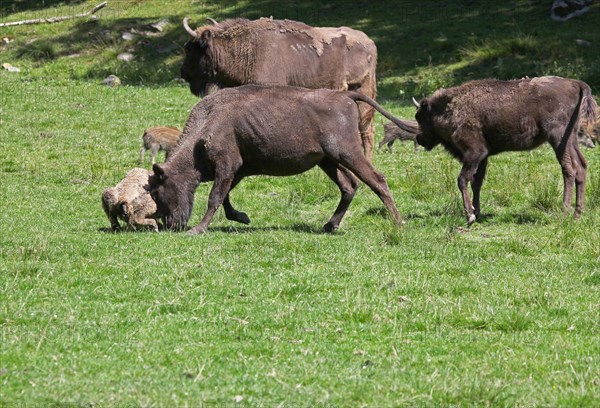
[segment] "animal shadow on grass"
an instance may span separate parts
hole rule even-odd
[[[225,226],[209,227],[208,234],[212,231],[216,232],[233,233],[239,234],[246,233],[277,231],[290,231],[302,233],[317,234],[330,234],[323,231],[322,226],[303,223],[296,223],[290,226],[264,226],[260,227],[248,226]]]

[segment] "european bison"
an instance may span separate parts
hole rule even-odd
[[[199,27],[193,31],[188,24],[188,17],[182,23],[192,39],[185,44],[185,55],[181,70],[181,77],[187,81],[193,94],[201,96],[222,88],[250,84],[273,85],[287,85],[317,89],[321,88],[356,91],[374,99],[376,95],[376,74],[377,50],[373,41],[362,32],[346,27],[333,28],[325,27],[312,27],[300,22],[262,18],[257,20],[231,19],[218,23],[210,18],[212,24]],[[374,141],[373,109],[366,104],[360,107],[360,128],[364,149],[368,158],[372,157]]]
[[[440,143],[463,164],[458,180],[458,186],[461,193],[468,223],[473,223],[480,213],[480,192],[486,171],[488,156],[507,151],[521,151],[534,149],[546,141],[550,143],[562,168],[564,183],[564,207],[570,209],[573,185],[576,184],[576,201],[575,216],[578,217],[583,209],[584,201],[587,163],[579,149],[575,134],[581,114],[588,120],[594,121],[596,103],[587,84],[581,81],[556,77],[541,77],[508,81],[490,80],[472,81],[457,87],[437,90],[431,97],[422,99],[415,114],[420,130],[416,140],[429,151]],[[467,189],[468,182],[472,185],[473,199],[472,204]]]
[[[175,127],[169,126],[156,126],[145,129],[142,137],[143,145],[140,151],[140,163],[144,162],[144,155],[147,150],[150,150],[151,154],[151,163],[154,164],[156,154],[161,150],[165,151],[166,155],[165,159],[167,159],[171,150],[175,147],[181,135],[181,131]]]
[[[134,230],[141,228],[158,231],[158,224],[154,218],[157,208],[155,203],[145,188],[152,172],[139,168],[134,168],[128,172],[122,181],[117,184],[114,188],[109,188],[104,191],[102,195],[102,206],[104,211],[109,219],[113,231],[121,230],[118,219],[124,220],[129,230]]]
[[[335,212],[323,229],[328,232],[337,229],[359,185],[357,178],[367,184],[379,197],[398,223],[401,219],[393,200],[384,176],[375,170],[362,151],[358,126],[358,114],[357,101],[366,102],[400,126],[409,127],[386,112],[373,100],[359,93],[324,89],[314,90],[292,87],[247,85],[242,87],[224,89],[201,100],[191,111],[179,144],[164,164],[153,166],[154,173],[147,188],[157,204],[157,215],[163,219],[166,228],[178,230],[185,228],[192,212],[194,193],[200,182],[215,180],[208,199],[208,209],[201,222],[188,232],[195,234],[205,232],[218,206],[222,204],[228,219],[246,224],[250,222],[247,215],[234,209],[229,200],[229,193],[244,177],[255,175],[288,176],[302,173],[317,165],[338,185],[342,197]]]
[[[418,122],[411,120],[407,120],[406,123],[415,128],[415,132],[409,132],[399,127],[393,122],[389,122],[384,125],[384,139],[379,143],[378,148],[379,150],[386,143],[390,152],[392,151],[392,146],[395,140],[406,141],[412,141],[414,144],[414,151],[417,152],[419,146],[416,140],[416,130],[418,127]]]

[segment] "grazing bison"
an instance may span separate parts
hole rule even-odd
[[[113,231],[121,230],[118,219],[124,220],[129,230],[135,230],[139,228],[143,228],[158,231],[158,225],[154,217],[157,208],[155,203],[145,188],[152,173],[146,169],[134,168],[128,172],[122,181],[117,184],[114,188],[109,188],[104,191],[102,195],[102,203],[103,209],[109,219]]]
[[[406,141],[412,141],[414,144],[414,151],[417,152],[419,146],[416,140],[416,130],[418,127],[418,122],[411,120],[407,120],[406,123],[411,126],[414,127],[415,131],[411,132],[405,130],[399,127],[393,122],[389,122],[384,125],[384,139],[379,143],[378,148],[379,150],[386,143],[390,152],[392,151],[392,146],[395,140]]]
[[[175,127],[169,126],[156,126],[145,129],[142,137],[143,145],[140,151],[140,163],[144,162],[144,155],[147,150],[150,150],[151,154],[151,161],[154,165],[156,153],[161,150],[165,151],[167,159],[171,150],[175,147],[181,135],[181,131]]]
[[[596,121],[591,123],[588,122],[585,117],[581,118],[582,119],[577,133],[577,137],[580,144],[586,147],[591,148],[595,148],[595,144],[600,143],[600,110],[596,110]]]
[[[396,222],[400,222],[400,216],[396,208],[384,176],[375,170],[362,151],[359,130],[357,101],[366,102],[402,127],[409,127],[386,112],[373,100],[357,92],[347,92],[324,89],[314,90],[292,87],[247,85],[242,87],[224,89],[206,97],[192,109],[179,144],[164,164],[155,164],[147,188],[157,205],[157,214],[164,222],[166,228],[180,230],[185,228],[192,212],[194,193],[200,182],[214,180],[208,201],[208,208],[200,223],[188,232],[195,234],[205,232],[217,208],[222,204],[228,219],[247,224],[251,221],[247,215],[234,209],[229,200],[229,193],[244,177],[255,175],[288,176],[302,173],[317,165],[337,184],[341,193],[341,200],[331,219],[323,227],[329,233],[338,227],[359,185],[357,178],[367,184],[378,196],[392,214]]]
[[[546,141],[550,143],[562,168],[564,183],[564,207],[570,209],[573,185],[576,184],[576,200],[575,217],[580,216],[584,203],[587,162],[579,149],[575,134],[581,116],[593,121],[596,103],[587,84],[581,81],[556,77],[538,77],[511,81],[483,80],[469,82],[457,87],[439,90],[419,103],[416,115],[420,130],[416,140],[429,151],[440,143],[463,164],[458,179],[458,186],[461,193],[468,223],[473,223],[480,212],[480,190],[485,176],[488,156],[507,151],[521,151],[534,149]],[[470,182],[473,192],[472,204],[467,189]]]
[[[301,22],[263,18],[256,20],[238,19],[228,20],[218,23],[210,18],[211,24],[191,30],[185,17],[182,25],[193,38],[184,45],[185,55],[181,70],[181,77],[189,83],[191,92],[199,97],[219,89],[247,84],[286,85],[316,89],[322,88],[356,91],[374,99],[376,95],[376,72],[377,50],[373,41],[362,32],[346,27],[333,28],[309,26]],[[366,156],[371,159],[374,141],[373,108],[366,104],[360,107],[360,129]]]

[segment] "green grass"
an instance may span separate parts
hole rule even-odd
[[[600,157],[595,150],[584,151],[589,163],[586,213],[577,222],[561,210],[561,171],[550,147],[492,157],[482,195],[483,220],[466,229],[456,186],[459,164],[440,149],[414,154],[412,144],[395,144],[394,153],[375,154],[375,166],[385,173],[406,225],[397,230],[374,194],[362,186],[337,234],[319,233],[340,199],[336,187],[318,170],[287,178],[258,177],[245,180],[232,194],[233,204],[251,217],[251,226],[230,223],[219,210],[206,235],[193,237],[180,233],[106,233],[109,224],[99,204],[102,190],[117,183],[137,162],[143,128],[154,125],[182,126],[196,100],[185,86],[173,82],[180,56],[147,54],[132,67],[113,60],[127,46],[117,36],[99,40],[99,29],[157,22],[164,15],[157,2],[121,1],[96,22],[73,22],[6,29],[17,39],[2,49],[2,60],[23,68],[20,74],[0,72],[0,346],[0,406],[236,406],[313,406],[595,406],[600,404],[600,317]],[[380,51],[380,93],[387,109],[401,117],[412,117],[409,98],[415,89],[428,93],[445,82],[496,75],[498,57],[518,71],[542,53],[534,45],[569,44],[583,26],[597,20],[600,9],[560,26],[563,36],[545,28],[548,13],[518,1],[516,11],[500,10],[494,26],[490,9],[472,2],[467,13],[449,5],[446,14],[457,18],[443,24],[440,10],[429,24],[425,13],[434,11],[433,2],[403,2],[396,13],[382,3],[360,2],[349,8],[336,0],[317,8],[313,2],[238,2],[235,6],[173,1],[173,22],[183,15],[225,17],[237,13],[283,17],[282,10],[295,5],[293,18],[307,16],[329,24],[358,26],[376,37]],[[587,64],[595,60],[587,50],[557,47],[553,57],[560,72],[572,69],[598,88],[598,79]],[[198,224],[206,205],[210,184],[199,186],[191,224]],[[43,11],[25,9],[28,2],[14,2],[15,9],[1,8],[11,22]],[[115,68],[126,86],[110,89],[97,83]],[[162,37],[178,42],[186,39],[175,26]],[[70,9],[64,5],[44,11],[57,16]],[[552,65],[536,59],[542,73],[550,73]],[[23,48],[30,36],[38,37],[36,47]],[[585,35],[600,44],[597,31],[586,30]]]

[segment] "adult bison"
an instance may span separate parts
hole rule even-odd
[[[488,156],[507,151],[521,151],[534,149],[546,141],[550,143],[561,166],[564,182],[564,207],[570,208],[574,182],[576,187],[576,199],[575,216],[580,216],[584,203],[587,162],[579,149],[575,134],[581,115],[590,121],[594,120],[596,103],[592,96],[590,87],[582,81],[557,77],[540,77],[509,81],[489,80],[472,81],[457,87],[437,90],[432,96],[419,101],[416,116],[420,129],[417,138],[418,143],[430,150],[440,143],[463,164],[458,179],[458,186],[461,193],[468,223],[473,223],[480,212],[480,191],[486,172]],[[472,183],[473,199],[472,204],[467,189],[468,183]]]
[[[394,118],[371,99],[357,92],[344,92],[325,89],[311,90],[304,88],[248,85],[222,90],[206,97],[192,109],[179,144],[163,165],[156,164],[147,188],[157,205],[157,216],[164,221],[166,228],[178,230],[185,228],[192,212],[194,193],[200,182],[214,180],[208,201],[208,208],[200,224],[189,230],[191,234],[205,232],[217,208],[222,204],[228,219],[247,224],[250,220],[245,213],[235,210],[229,202],[229,193],[244,177],[255,175],[288,176],[304,172],[317,165],[339,186],[342,195],[334,214],[323,229],[328,232],[337,229],[359,185],[357,178],[365,183],[378,195],[398,223],[400,218],[384,176],[376,171],[363,154],[359,135],[357,101],[366,102],[402,127],[404,123]]]
[[[221,88],[250,84],[275,85],[288,85],[314,89],[325,88],[337,90],[354,90],[374,99],[376,95],[376,72],[377,50],[373,41],[362,32],[347,27],[331,28],[309,26],[301,22],[263,18],[257,20],[231,19],[218,23],[210,18],[211,24],[192,30],[188,24],[188,18],[184,18],[183,25],[192,38],[184,45],[185,55],[181,70],[181,77],[189,83],[191,92],[198,96],[203,96]],[[373,108],[367,104],[360,104],[360,130],[365,152],[371,159],[374,140]]]

